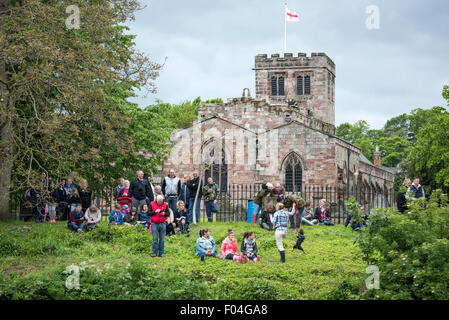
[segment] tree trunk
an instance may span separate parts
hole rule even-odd
[[[1,113],[0,120],[1,135],[0,148],[1,155],[0,156],[0,220],[7,220],[11,218],[9,209],[10,199],[10,188],[13,157],[12,150],[12,140],[11,142],[12,134],[11,109],[8,108],[10,103],[8,88],[6,87],[7,78],[5,66],[5,62],[2,58],[0,61],[0,106],[3,109]],[[8,4],[4,3],[0,5],[0,16],[3,12]],[[0,18],[0,32],[2,27]]]

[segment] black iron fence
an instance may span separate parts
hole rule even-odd
[[[325,199],[329,205],[331,213],[331,219],[336,224],[343,224],[346,218],[346,207],[345,203],[350,197],[355,197],[360,204],[365,207],[368,212],[371,208],[381,207],[385,208],[387,207],[396,206],[396,193],[392,190],[385,191],[374,189],[369,189],[362,187],[352,188],[348,190],[344,188],[325,186],[305,186],[303,192],[293,193],[300,196],[306,201],[311,201],[313,209],[319,205],[319,199]],[[236,185],[234,184],[228,186],[226,190],[222,189],[219,193],[218,200],[218,212],[214,214],[214,221],[219,221],[223,222],[232,221],[248,221],[248,217],[252,217],[252,211],[253,201],[257,193],[261,188],[261,184]],[[91,188],[93,192],[92,199],[92,203],[99,208],[104,216],[107,216],[112,209],[115,203],[115,199],[113,195],[115,186],[102,185],[98,185]],[[11,217],[14,219],[25,219],[32,216],[32,210],[31,206],[22,200],[21,197],[14,197],[11,202]],[[201,203],[201,222],[206,222],[207,218],[203,200]]]
[[[350,190],[343,188],[324,186],[306,186],[302,192],[288,193],[286,194],[293,194],[301,196],[306,201],[311,201],[312,208],[319,206],[319,200],[326,199],[330,208],[332,221],[336,224],[340,224],[344,223],[347,215],[345,202],[351,197],[355,197],[360,204],[368,211],[374,208],[380,207],[384,208],[396,206],[396,196],[394,190],[383,191],[361,187]],[[251,201],[253,201],[257,193],[261,188],[261,184],[253,184],[251,185],[229,185],[227,192],[221,191],[218,199],[219,209],[214,220],[219,221],[248,221],[248,217],[252,217],[252,212],[248,212],[252,206]],[[205,210],[202,206],[201,215],[202,221],[206,221]]]

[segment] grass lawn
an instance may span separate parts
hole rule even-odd
[[[354,244],[355,232],[342,226],[303,226],[306,238],[302,246],[308,254],[291,250],[296,240],[296,232],[290,229],[284,242],[287,263],[279,264],[279,254],[275,244],[274,233],[255,227],[248,223],[203,223],[192,227],[191,237],[179,236],[167,237],[165,243],[166,258],[151,258],[151,235],[142,228],[122,227],[108,227],[104,220],[100,227],[89,233],[77,234],[68,230],[65,222],[38,224],[31,222],[0,222],[0,299],[327,299],[350,298],[344,294],[345,283],[360,285],[366,266],[360,257],[360,252]],[[235,231],[239,246],[244,232],[250,230],[255,232],[261,259],[259,263],[237,263],[233,261],[208,258],[204,264],[195,254],[195,243],[201,227],[208,227],[217,244],[218,250],[230,227]],[[65,283],[70,274],[63,272],[72,264],[80,266],[79,289],[67,289]]]

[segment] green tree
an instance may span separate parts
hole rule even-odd
[[[133,88],[144,88],[151,92],[155,90],[154,80],[158,75],[159,65],[150,61],[148,57],[136,50],[132,36],[126,35],[123,23],[134,18],[133,14],[140,7],[137,0],[103,0],[89,1],[79,0],[61,1],[15,0],[0,2],[0,87],[2,106],[0,113],[1,140],[0,147],[1,174],[0,179],[0,219],[7,219],[9,215],[8,206],[11,192],[33,184],[40,171],[50,172],[53,178],[79,171],[85,174],[102,176],[112,174],[112,165],[135,150],[133,138],[125,134],[130,119],[124,101]],[[81,25],[79,29],[68,29],[65,24],[67,18],[66,9],[70,4],[79,7]]]

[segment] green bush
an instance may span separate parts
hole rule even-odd
[[[449,211],[447,197],[440,190],[436,190],[432,195],[428,203],[423,199],[408,201],[408,209],[405,214],[401,214],[395,209],[376,209],[371,212],[367,225],[362,231],[357,241],[364,255],[364,260],[369,264],[378,266],[380,273],[380,289],[367,290],[361,294],[361,298],[384,299],[449,299]]]

